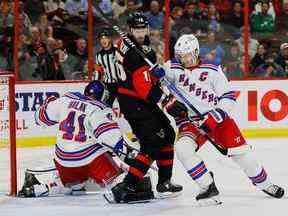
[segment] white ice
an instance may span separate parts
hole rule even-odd
[[[198,191],[197,187],[185,173],[179,162],[175,159],[174,174],[174,182],[184,185],[184,191],[182,195],[176,198],[163,200],[158,200],[145,204],[135,204],[131,205],[123,204],[113,205],[106,203],[101,194],[73,197],[68,196],[24,199],[8,197],[4,195],[0,195],[0,216],[20,216],[24,215],[31,216],[93,216],[146,216],[150,215],[157,216],[228,216],[250,216],[254,215],[265,216],[284,216],[288,215],[288,204],[287,193],[284,198],[279,200],[268,197],[265,194],[253,187],[244,174],[230,159],[222,156],[207,143],[200,153],[207,162],[208,168],[214,172],[216,183],[221,193],[222,205],[206,207],[196,207],[194,198]],[[253,145],[255,155],[265,167],[273,182],[282,186],[287,190],[288,178],[288,159],[287,155],[288,151],[288,139],[252,139],[248,142]],[[23,181],[23,173],[25,168],[39,166],[42,162],[44,166],[51,159],[51,148],[34,148],[30,149],[21,149],[18,151],[19,159],[19,180]],[[6,152],[0,149],[0,163],[4,163],[3,159]],[[6,172],[3,167],[0,170],[1,179]],[[0,191],[7,182],[0,181],[1,186]]]

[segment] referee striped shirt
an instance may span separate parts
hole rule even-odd
[[[117,50],[115,47],[111,47],[109,50],[105,50],[103,49],[96,53],[96,61],[95,59],[96,64],[97,64],[103,67],[104,71],[104,77],[103,82],[106,83],[114,83],[126,79],[126,76],[122,66],[121,63],[119,63],[116,56],[118,51]]]

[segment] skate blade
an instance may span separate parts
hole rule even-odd
[[[117,203],[114,199],[113,195],[108,193],[105,194],[103,194],[103,196],[108,203],[111,204],[122,204],[120,205],[127,204],[135,204],[148,203],[152,201],[153,200],[155,199],[140,200],[136,201],[125,202]]]
[[[219,196],[215,196],[207,199],[203,199],[196,201],[198,207],[211,206],[217,205],[221,205],[222,203],[222,202],[219,198]]]
[[[156,199],[161,199],[174,198],[180,196],[182,194],[182,190],[181,192],[169,192],[157,193],[156,195]]]

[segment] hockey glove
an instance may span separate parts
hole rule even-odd
[[[159,79],[163,78],[165,75],[165,70],[161,67],[157,66],[159,67],[154,68],[151,72],[153,76]]]
[[[199,128],[204,131],[204,132],[209,133],[213,131],[215,131],[214,130],[218,124],[222,123],[227,116],[227,113],[221,109],[219,108],[218,108],[210,110],[205,116],[204,119],[200,120],[199,124]]]
[[[161,103],[163,108],[165,108],[168,114],[175,118],[182,118],[186,116],[188,111],[185,105],[177,100],[174,96],[170,94],[171,95],[166,96]]]

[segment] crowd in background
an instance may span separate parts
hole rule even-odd
[[[48,0],[44,1],[34,0],[22,0],[19,5],[20,33],[18,46],[19,80],[71,80],[86,79],[88,70],[88,53],[87,44],[88,26],[87,17],[88,5],[87,0]],[[173,46],[178,37],[185,33],[193,33],[200,39],[200,54],[202,62],[221,65],[228,78],[243,78],[244,74],[243,58],[244,54],[243,31],[244,20],[243,1],[239,0],[170,0],[170,55],[173,56]],[[249,7],[249,55],[250,62],[249,77],[288,77],[288,0],[250,0]],[[99,6],[107,16],[118,21],[119,25],[123,27],[130,12],[135,11],[143,11],[149,21],[151,36],[150,40],[152,47],[156,50],[159,63],[163,63],[163,52],[164,46],[162,36],[165,16],[164,1],[158,0],[92,0],[93,4],[99,4]],[[14,19],[13,0],[0,0],[0,71],[13,71],[13,42],[14,32],[13,27]],[[94,55],[101,48],[97,39],[97,31],[106,25],[98,12],[93,6],[94,36]]]

